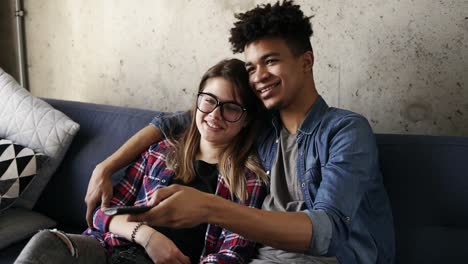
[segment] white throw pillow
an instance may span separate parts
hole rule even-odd
[[[31,95],[27,90],[22,87],[9,75],[0,68],[0,138],[8,139],[16,143],[27,147],[44,154],[49,158],[38,173],[27,189],[15,203],[15,207],[20,207],[31,209],[34,205],[62,160],[74,137],[79,129],[79,125],[61,112],[55,109],[42,100]]]

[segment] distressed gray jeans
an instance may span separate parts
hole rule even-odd
[[[257,258],[252,260],[249,264],[280,264],[284,263],[293,264],[340,264],[335,257],[318,257],[306,255],[300,253],[288,252],[270,247],[265,246],[258,249],[259,250]]]
[[[65,263],[70,264],[93,263],[107,263],[107,256],[104,249],[94,237],[84,236],[85,235],[66,234],[62,232],[54,230],[42,230],[33,236],[14,263],[17,264],[40,264]]]

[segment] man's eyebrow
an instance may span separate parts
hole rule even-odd
[[[268,53],[267,53],[261,56],[260,59],[261,60],[263,60],[269,57],[274,56],[278,56],[281,54],[277,52],[270,52]],[[250,62],[246,62],[245,65],[245,67],[251,66],[253,64]]]

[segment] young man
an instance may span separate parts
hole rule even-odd
[[[152,203],[158,205],[148,212],[131,218],[136,221],[143,221],[156,225],[176,227],[186,227],[205,222],[218,225],[264,244],[255,263],[392,263],[394,258],[394,242],[392,214],[379,169],[376,142],[370,126],[365,118],[349,111],[329,107],[316,91],[312,70],[314,60],[310,39],[312,32],[309,18],[305,17],[299,7],[290,1],[259,6],[247,12],[236,16],[239,20],[231,30],[230,41],[235,52],[243,52],[252,87],[272,114],[272,124],[260,132],[258,150],[264,166],[270,176],[270,192],[263,204],[263,210],[247,208],[189,188],[175,185],[160,190],[153,195]],[[167,123],[171,121],[156,118],[153,123],[159,130],[152,127],[145,128],[131,139],[115,154],[96,168],[91,180],[86,199],[89,208],[93,209],[101,194],[110,190],[109,173],[100,174],[99,170],[115,169],[130,160],[129,156],[167,132]],[[133,149],[131,153],[124,153],[129,147]],[[104,191],[99,186],[107,186]]]

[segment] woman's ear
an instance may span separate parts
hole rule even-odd
[[[304,73],[311,72],[312,72],[312,70],[314,62],[314,56],[312,51],[307,51],[302,55],[303,57],[303,69]]]

